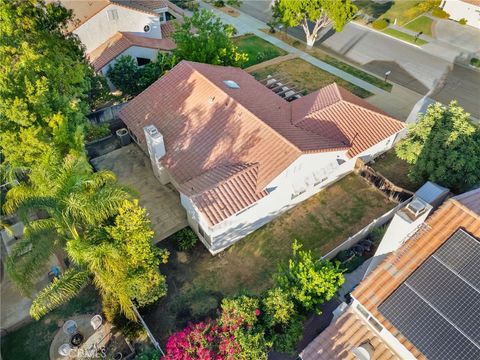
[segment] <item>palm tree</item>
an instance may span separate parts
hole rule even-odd
[[[69,242],[89,244],[96,235],[92,229],[96,229],[114,215],[124,200],[130,198],[130,191],[118,185],[114,173],[107,171],[94,172],[85,157],[67,156],[64,161],[48,168],[38,167],[31,170],[28,183],[19,184],[8,192],[4,208],[7,213],[17,212],[26,225],[24,236],[16,245],[7,260],[7,272],[24,293],[31,294],[33,282],[44,270],[49,258],[53,254],[63,252]],[[71,259],[74,263],[73,267],[65,272],[61,277],[41,291],[34,301],[30,311],[32,316],[37,319],[49,311],[74,297],[88,281],[92,273],[85,263]],[[102,260],[95,259],[94,263]]]

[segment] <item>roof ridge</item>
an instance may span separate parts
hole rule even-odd
[[[190,179],[182,184],[183,185],[216,169],[219,169],[223,167],[227,168],[231,167],[240,166],[245,166],[245,167],[234,172],[230,175],[212,185],[207,187],[201,191],[190,196],[193,198],[200,196],[206,192],[218,187],[247,172],[253,169],[258,169],[258,163],[248,163],[236,162],[238,163],[225,164],[221,164],[209,169],[202,173]],[[255,174],[255,178],[257,178],[258,170]]]
[[[327,85],[307,95],[307,96],[316,94],[318,96],[320,95],[320,91],[324,89],[333,85],[335,85],[334,88],[336,93],[338,97],[338,99],[330,104],[327,105],[319,109],[315,110],[309,110],[304,116],[294,123],[293,120],[294,122],[293,115],[291,120],[293,125],[295,125],[303,121],[308,116],[314,113],[316,113],[324,109],[326,109],[337,103],[341,101],[343,101],[343,97],[342,97],[337,83],[333,81],[333,83]]]
[[[261,124],[265,127],[269,129],[278,137],[283,140],[286,144],[290,146],[302,154],[302,150],[294,144],[272,127],[256,115],[240,102],[232,97],[207,77],[200,71],[190,64],[195,63],[204,65],[206,64],[185,60],[181,61],[187,63],[190,67],[192,69],[196,72],[200,74],[203,78],[216,88],[229,97],[234,102],[239,105],[247,112],[256,119]],[[226,68],[237,70],[242,70],[233,66],[229,66],[213,65],[209,64],[209,66],[221,67]]]

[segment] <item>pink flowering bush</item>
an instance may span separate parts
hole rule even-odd
[[[172,335],[168,340],[166,347],[166,354],[162,360],[231,360],[235,359],[234,355],[240,353],[241,349],[239,344],[236,340],[234,334],[234,329],[226,326],[219,326],[215,321],[208,321],[195,324],[190,324],[183,330]]]

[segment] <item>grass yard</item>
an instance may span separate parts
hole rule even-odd
[[[246,68],[271,59],[280,56],[286,55],[287,52],[275,46],[255,35],[244,35],[239,37],[234,38],[234,42],[238,47],[240,51],[248,54],[248,61],[241,67]]]
[[[421,16],[416,19],[410,22],[404,26],[405,28],[418,33],[422,31],[424,35],[432,36],[432,28],[433,20],[430,18],[426,16]]]
[[[383,155],[376,159],[374,164],[370,166],[377,171],[383,175],[395,184],[405,189],[415,192],[422,184],[413,181],[408,177],[409,167],[406,161],[399,159],[395,153],[394,148]]]
[[[65,321],[74,314],[97,313],[101,310],[101,303],[98,295],[96,291],[92,286],[88,286],[76,297],[66,304],[48,314],[38,321],[32,321],[18,329],[9,333],[1,339],[1,355],[3,360],[29,360],[33,359],[40,360],[48,360],[51,341],[59,328],[58,321]]]
[[[428,42],[421,39],[417,39],[415,42],[415,36],[390,28],[383,30],[383,34],[384,33],[397,38],[419,46],[423,45],[428,43]]]
[[[183,327],[190,321],[198,321],[208,316],[215,316],[219,303],[224,296],[229,296],[244,292],[259,294],[272,285],[272,275],[281,264],[285,264],[290,255],[293,240],[297,239],[318,256],[325,254],[350,236],[356,233],[370,222],[395,206],[380,192],[369,185],[361,178],[352,174],[302,203],[248,236],[217,256],[212,257],[201,243],[188,253],[176,251],[171,239],[161,242],[158,246],[170,248],[171,253],[170,262],[160,269],[168,278],[169,290],[167,297],[153,307],[142,311],[149,326],[156,337],[164,343],[171,332]]]
[[[277,32],[273,34],[268,34],[278,38],[290,45],[307,53],[314,57],[350,74],[384,90],[390,92],[392,88],[392,84],[384,81],[384,80],[376,76],[366,72],[339,59],[327,54],[321,50],[315,47],[311,49],[306,49],[306,45],[298,40],[293,38],[289,35],[285,36],[283,33]]]
[[[258,80],[264,79],[269,75],[276,75],[285,79],[293,83],[292,87],[299,91],[305,89],[308,94],[334,82],[344,87],[358,96],[362,98],[365,98],[372,95],[369,91],[352,84],[334,75],[324,71],[305,61],[297,58],[266,67],[253,72],[252,75]]]
[[[422,14],[421,10],[416,6],[423,1],[403,0],[397,0],[392,2],[391,7],[384,13],[378,18],[385,19],[389,20],[392,25],[397,19],[397,25],[401,26],[412,20],[418,16]]]

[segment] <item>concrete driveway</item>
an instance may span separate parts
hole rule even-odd
[[[436,19],[434,27],[434,35],[437,40],[447,43],[452,46],[460,48],[473,53],[480,53],[480,30],[467,25],[462,25],[456,22],[449,20]]]
[[[119,182],[132,188],[137,192],[140,204],[147,209],[155,235],[155,244],[188,225],[185,211],[180,202],[179,193],[169,184],[165,186],[160,183],[155,177],[151,168],[150,160],[142,150],[135,144],[131,144],[94,159],[90,161],[97,170],[106,169],[113,171],[117,176]]]

